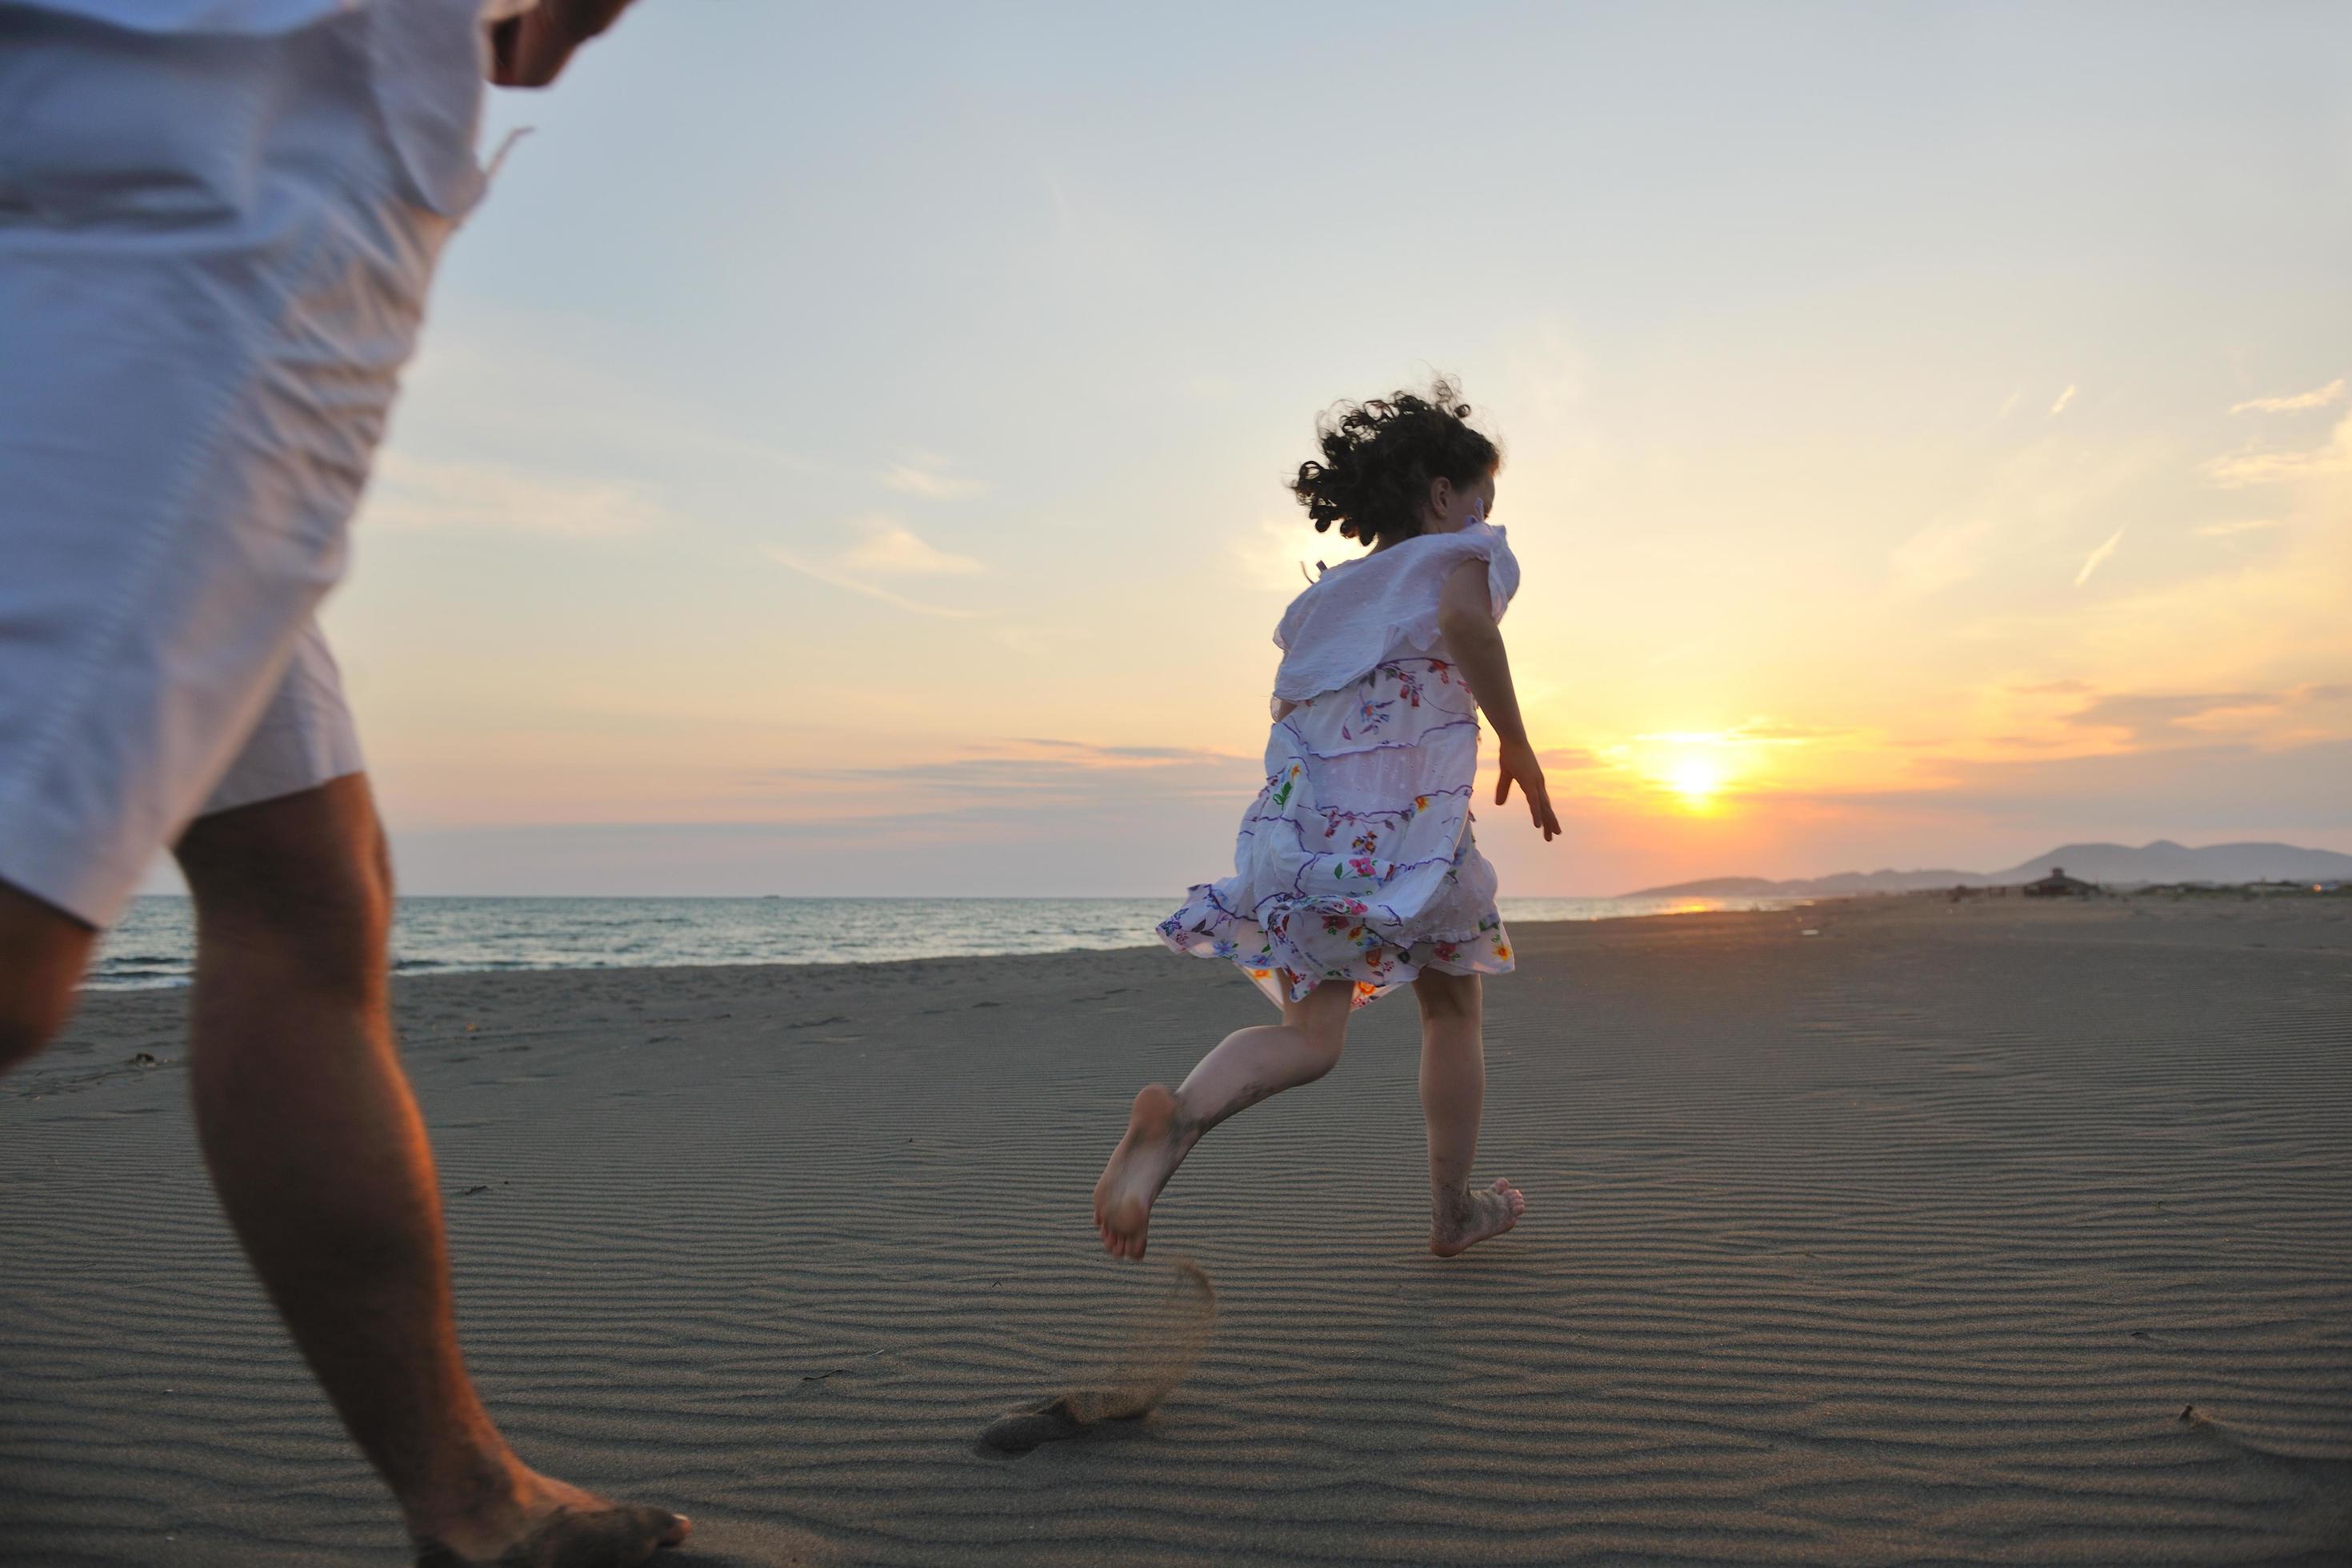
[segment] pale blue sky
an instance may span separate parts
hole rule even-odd
[[[1497,508],[1528,571],[1507,630],[1573,828],[1550,848],[1496,826],[1507,890],[1591,894],[1699,873],[1800,874],[1883,864],[2005,865],[2063,837],[2280,837],[2352,849],[2352,9],[2340,5],[806,7],[751,0],[645,0],[548,95],[500,97],[489,135],[532,124],[446,261],[427,341],[360,533],[355,579],[331,612],[410,886],[417,890],[1161,893],[1220,872],[1262,745],[1271,626],[1305,560],[1337,559],[1279,489],[1323,405],[1454,371],[1509,454]],[[1696,767],[1721,779],[1704,801],[1662,784]]]

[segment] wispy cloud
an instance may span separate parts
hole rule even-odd
[[[2299,450],[2265,449],[2254,446],[2210,460],[2204,467],[2210,481],[2221,488],[2234,489],[2352,472],[2352,416],[2336,424],[2327,441],[2316,447]]]
[[[888,574],[935,575],[961,575],[978,574],[985,570],[978,560],[940,550],[891,519],[870,520],[866,539],[843,557],[844,565],[864,572]]]
[[[2158,475],[2177,479],[2182,460],[2175,445],[2144,437],[2083,443],[2052,427],[2039,427],[2033,437],[2001,454],[1958,486],[1955,493],[1938,495],[1938,514],[1895,544],[1886,556],[1895,600],[1938,596],[1967,584],[2041,581],[2048,572],[2050,541],[2068,539],[2096,526],[2103,531],[2122,516],[2138,514],[2143,505],[2126,499]],[[1969,635],[1980,635],[1989,623],[1971,619]]]
[[[1071,812],[1130,821],[1138,808],[1192,801],[1228,804],[1245,797],[1257,780],[1256,759],[1203,748],[1105,746],[1055,739],[1005,739],[969,742],[942,757],[874,766],[793,766],[753,773],[742,782],[753,795],[772,792],[799,801],[815,785],[854,784],[863,812],[902,825],[923,817],[945,822],[994,819],[1048,827],[1057,815]]]
[[[2006,419],[2014,410],[2021,399],[2022,395],[2021,390],[2013,392],[2004,400],[1996,415],[1996,419]]]
[[[2303,393],[2250,399],[2232,405],[2231,414],[2290,412],[2327,406],[2340,400],[2347,391],[2347,380],[2339,377],[2321,387]]]
[[[891,489],[934,500],[963,499],[983,492],[987,487],[984,481],[942,471],[950,467],[943,460],[929,455],[919,455],[908,462],[895,466],[880,476],[880,483]]]
[[[2310,683],[2275,690],[2178,693],[2110,693],[2097,698],[2065,716],[2064,722],[2074,728],[2121,730],[2141,743],[2210,739],[2218,731],[2247,732],[2263,729],[2272,742],[2281,738],[2279,725],[2317,726],[2341,737],[2342,725],[2328,719],[2341,705],[2352,700],[2352,683]]]
[[[945,618],[965,619],[978,618],[982,612],[923,603],[861,580],[839,569],[776,546],[769,546],[764,552],[772,561],[819,582],[854,592],[904,611]]]
[[[2077,728],[2124,730],[2137,742],[2160,741],[2198,734],[2201,721],[2221,715],[2251,715],[2275,711],[2289,699],[2284,694],[2240,691],[2195,693],[2116,693],[2103,696],[2065,716],[2065,723]]]
[[[1930,595],[1967,580],[1979,573],[1996,533],[1991,520],[1979,517],[1936,523],[1916,531],[1890,552],[1889,563],[1900,589],[1913,595]]]
[[[540,471],[503,464],[426,459],[387,451],[381,459],[364,512],[368,527],[412,530],[454,528],[489,529],[579,540],[607,539],[649,531],[667,521],[666,510],[644,490],[629,484]]]
[[[869,580],[874,575],[929,576],[978,574],[985,569],[977,560],[939,550],[894,520],[879,516],[861,521],[864,538],[847,550],[821,557],[781,545],[768,545],[763,552],[773,562],[814,580],[847,590],[908,612],[945,618],[980,619],[982,611],[938,605],[914,599]]]
[[[2145,751],[2130,750],[2036,758],[1951,758],[1939,761],[1933,782],[1923,787],[1828,789],[1813,792],[1810,799],[1851,809],[1874,805],[1916,808],[1924,796],[1953,814],[2005,820],[2038,837],[2119,835],[2117,824],[2140,824],[2140,832],[2216,832],[2248,837],[2258,832],[2315,830],[2322,844],[2341,833],[2342,781],[2352,767],[2352,740],[2326,739],[2277,749],[2233,739],[2166,747],[2161,766],[2152,766]]]
[[[2064,411],[2070,405],[2076,395],[2079,387],[2074,384],[2069,384],[2054,401],[2049,412],[2053,416]]]
[[[1731,741],[1787,745],[1811,744],[1842,736],[1845,731],[1829,727],[1801,724],[1766,718],[1752,718],[1725,732]]]
[[[1353,542],[1331,533],[1317,534],[1297,511],[1286,517],[1262,517],[1254,526],[1235,531],[1225,542],[1234,582],[1249,588],[1286,596],[1295,595],[1316,579],[1318,563],[1327,561],[1333,564],[1357,556],[1360,550]]]
[[[2256,518],[2229,521],[2200,526],[2195,531],[2199,536],[2208,538],[2231,538],[2253,532],[2272,530],[2281,526],[2281,520],[2273,518]]]
[[[2116,553],[2128,527],[2128,523],[2119,527],[2085,559],[2074,581],[2074,587],[2082,587],[2100,567]]]
[[[1836,736],[1840,731],[1759,717],[1719,730],[1701,731],[1664,731],[1638,733],[1632,738],[1637,742],[1683,745],[1724,746],[1749,744],[1806,745]]]

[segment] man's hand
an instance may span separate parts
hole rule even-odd
[[[1547,843],[1562,831],[1549,798],[1543,773],[1533,748],[1524,742],[1505,742],[1498,748],[1499,775],[1495,802],[1498,806],[1507,803],[1513,782],[1519,784],[1534,825],[1541,830]]]
[[[540,0],[529,10],[498,24],[491,33],[492,58],[489,79],[500,87],[540,88],[554,81],[577,47],[608,28],[632,0]]]

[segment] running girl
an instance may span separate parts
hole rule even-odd
[[[1560,830],[1524,728],[1497,624],[1518,584],[1518,568],[1493,516],[1499,453],[1443,380],[1425,397],[1406,393],[1347,407],[1318,422],[1322,460],[1303,462],[1291,487],[1319,531],[1333,525],[1370,551],[1326,571],[1288,606],[1273,638],[1284,652],[1275,682],[1264,787],[1241,821],[1233,877],[1198,887],[1158,931],[1174,951],[1234,962],[1280,1006],[1284,1021],[1232,1033],[1173,1090],[1154,1083],[1136,1095],[1129,1128],[1097,1184],[1094,1214],[1107,1250],[1123,1258],[1143,1257],[1151,1203],[1208,1129],[1276,1092],[1322,1078],[1339,1060],[1351,1008],[1410,981],[1423,1013],[1422,1089],[1433,1196],[1431,1250],[1449,1258],[1516,1225],[1526,1199],[1504,1179],[1473,1191],[1470,1179],[1484,1097],[1480,975],[1511,970],[1512,951],[1496,908],[1496,876],[1475,846],[1469,809],[1483,710],[1499,735],[1498,805],[1517,783],[1547,842]]]

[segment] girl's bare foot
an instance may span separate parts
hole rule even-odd
[[[688,1519],[655,1508],[615,1504],[564,1483],[523,1469],[514,1481],[515,1490],[495,1512],[497,1518],[453,1524],[434,1535],[416,1535],[416,1568],[634,1568],[664,1548],[682,1544],[692,1528]]]
[[[1454,1257],[1479,1242],[1512,1229],[1525,1211],[1526,1196],[1506,1180],[1497,1178],[1487,1190],[1463,1193],[1441,1199],[1433,1206],[1430,1249],[1439,1257]]]
[[[1165,1085],[1152,1084],[1139,1091],[1133,1103],[1129,1129],[1107,1164],[1094,1193],[1094,1215],[1106,1248],[1114,1258],[1139,1258],[1144,1257],[1150,1205],[1194,1141],[1177,1098]]]

